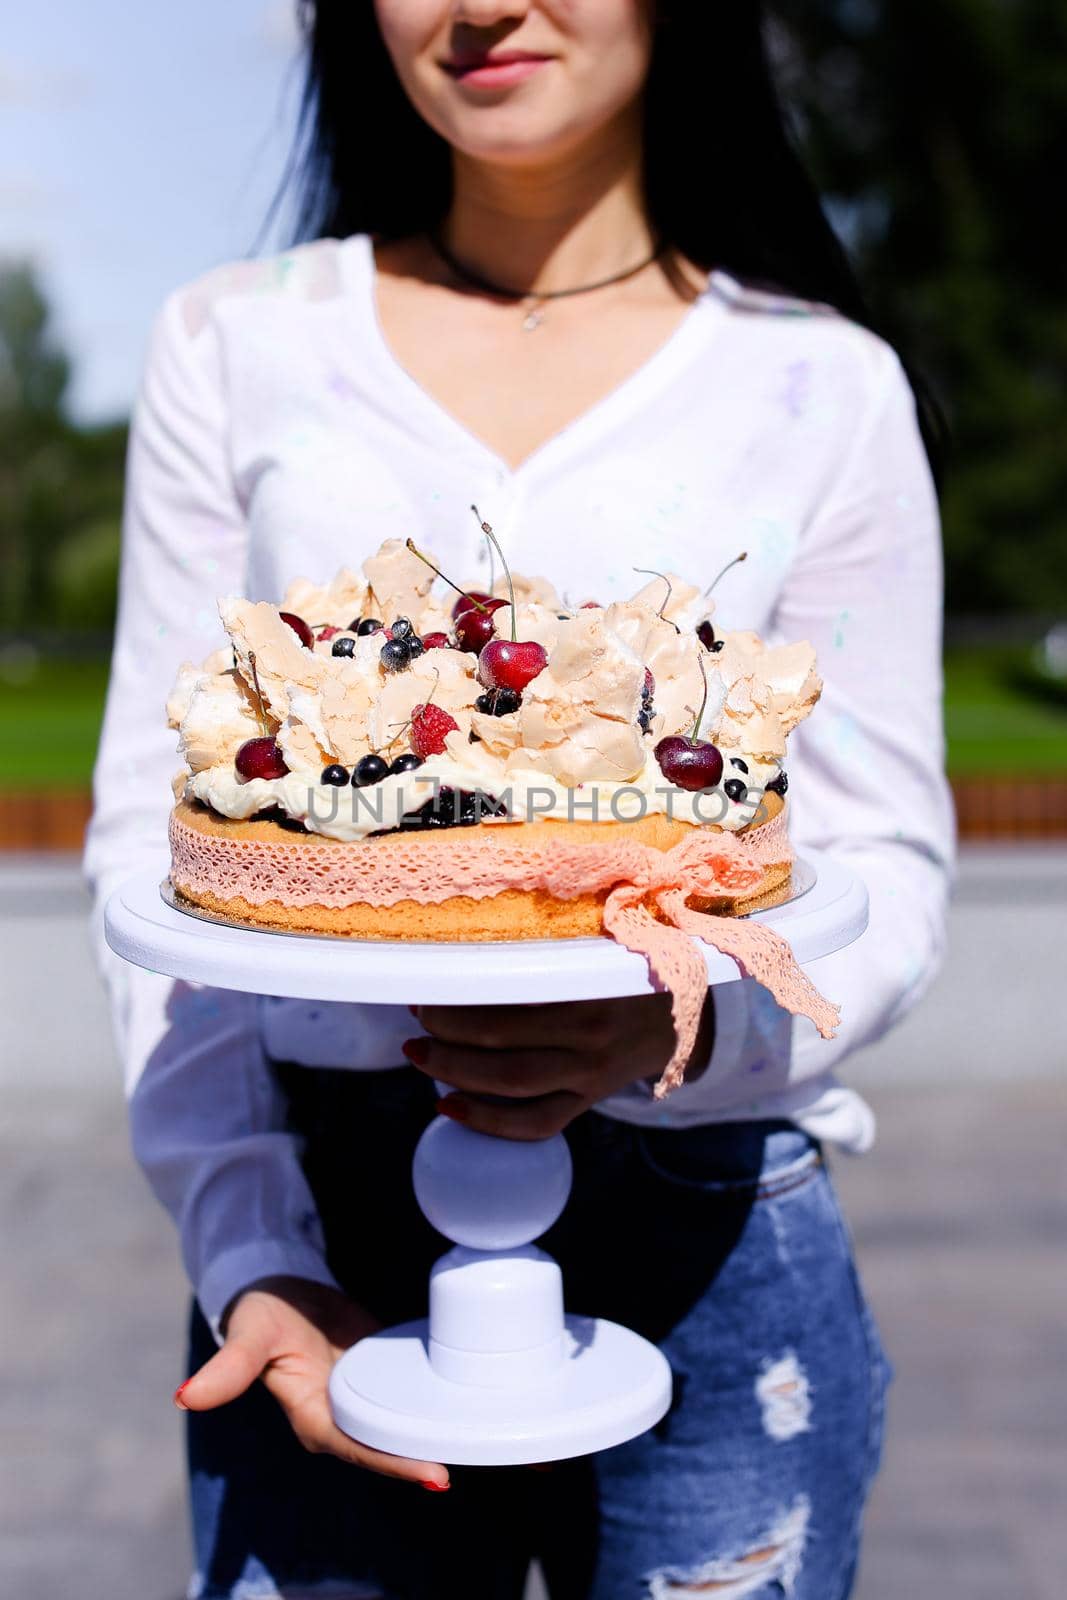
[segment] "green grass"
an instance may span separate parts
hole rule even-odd
[[[1030,694],[1016,684],[1012,675],[1020,660],[1018,653],[1005,649],[980,650],[972,647],[951,651],[946,662],[946,718],[950,771],[954,776],[1067,774],[1067,707]],[[0,661],[0,789],[26,789],[43,783],[55,788],[78,788],[89,784],[106,688],[107,664],[101,661],[73,661],[44,658],[19,681],[12,681],[11,665]]]

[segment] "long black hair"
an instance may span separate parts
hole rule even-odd
[[[845,252],[830,223],[799,153],[777,92],[766,36],[766,6],[756,0],[651,0],[652,51],[644,95],[644,182],[646,206],[653,231],[704,270],[720,269],[747,284],[771,286],[803,299],[831,305],[849,319],[881,333]],[[452,200],[450,147],[413,108],[385,49],[371,0],[296,0],[307,47],[307,70],[298,142],[290,172],[297,189],[297,238],[367,233],[389,240],[410,237],[441,222]],[[906,366],[917,399],[919,423],[936,480],[940,481],[946,443],[943,419],[924,383]]]

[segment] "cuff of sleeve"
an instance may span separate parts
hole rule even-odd
[[[330,1287],[339,1288],[322,1255],[301,1241],[261,1239],[222,1253],[207,1268],[197,1288],[197,1300],[217,1342],[223,1343],[220,1324],[227,1307],[241,1291],[260,1279],[270,1276],[290,1276],[307,1279]]]

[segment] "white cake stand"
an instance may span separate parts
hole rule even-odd
[[[412,1164],[416,1198],[431,1224],[454,1244],[430,1272],[430,1316],[362,1340],[339,1359],[329,1388],[335,1417],[344,1432],[379,1450],[461,1465],[512,1465],[587,1454],[626,1441],[655,1423],[670,1405],[671,1373],[660,1350],[628,1329],[602,1319],[564,1314],[561,1273],[556,1263],[533,1243],[555,1222],[566,1204],[571,1182],[571,1154],[562,1136],[527,1144],[486,1137],[438,1116],[423,1133]],[[265,932],[202,919],[164,901],[160,871],[136,874],[112,896],[104,913],[107,942],[124,959],[166,975],[218,987],[293,998],[402,1004],[461,1004],[474,993],[507,1004],[617,997],[652,992],[645,961],[606,938],[464,945],[371,941]],[[755,915],[788,939],[799,962],[811,962],[856,940],[867,924],[867,894],[859,879],[831,859],[810,851],[796,876],[810,887],[788,903]],[[734,961],[703,945],[711,985],[739,978]]]

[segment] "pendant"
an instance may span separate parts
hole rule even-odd
[[[544,311],[539,307],[534,306],[525,316],[522,323],[522,329],[525,331],[534,331],[544,320]]]

